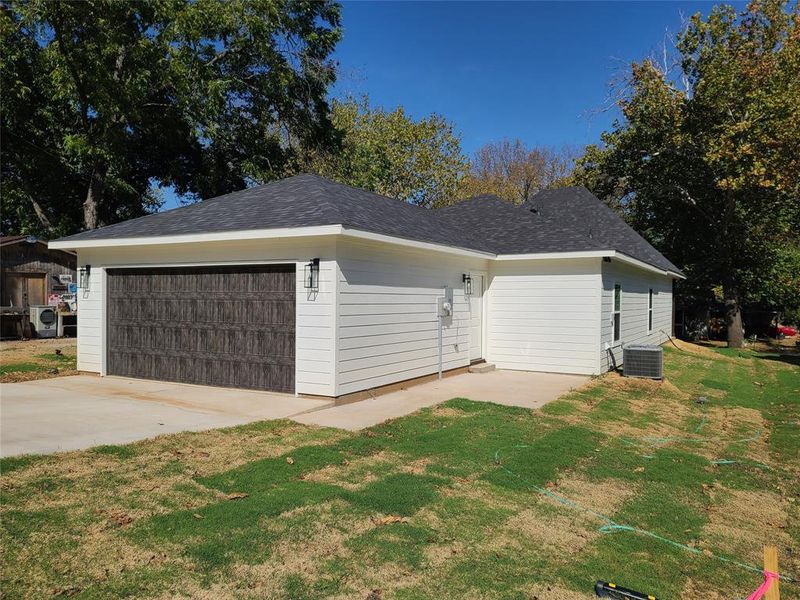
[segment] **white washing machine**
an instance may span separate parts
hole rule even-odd
[[[30,318],[31,326],[35,333],[35,336],[39,338],[53,338],[57,336],[58,317],[55,307],[43,305],[30,306]]]

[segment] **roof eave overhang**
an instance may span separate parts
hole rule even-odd
[[[51,241],[48,246],[53,249],[70,249],[74,250],[94,248],[105,248],[211,242],[222,241],[234,241],[336,235],[342,234],[344,228],[340,225],[322,225],[324,226],[242,230],[194,234],[136,237],[73,240],[66,239]]]
[[[681,273],[666,269],[662,269],[645,262],[639,260],[620,252],[614,251],[613,258],[615,258],[621,262],[626,263],[639,268],[677,279],[686,279],[686,276]]]
[[[56,240],[49,243],[49,248],[77,250],[82,249],[128,247],[173,244],[251,240],[308,237],[331,236],[338,235],[363,240],[394,244],[414,248],[486,259],[494,259],[496,254],[452,246],[415,240],[371,232],[341,225],[326,225],[310,227],[261,229],[253,230],[243,230],[198,234],[187,234],[167,236],[158,236],[77,240]]]
[[[581,259],[590,258],[613,258],[645,270],[680,279],[686,279],[683,274],[659,268],[614,250],[601,250],[508,254],[498,254],[442,244],[420,241],[367,231],[341,225],[324,225],[308,227],[260,229],[163,236],[74,240],[64,239],[49,242],[48,247],[52,249],[71,251],[82,249],[144,246],[172,244],[215,242],[329,236],[342,236],[360,240],[391,244],[424,250],[439,252],[480,259],[504,261]]]
[[[640,260],[636,259],[616,250],[592,250],[590,251],[556,252],[540,253],[516,254],[500,254],[496,256],[496,260],[503,261],[536,260],[569,259],[602,258],[616,259],[621,262],[644,270],[679,279],[686,279],[686,276],[681,273],[670,270],[665,270]]]

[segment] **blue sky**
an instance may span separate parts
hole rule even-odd
[[[598,141],[600,133],[610,126],[616,112],[599,112],[607,103],[610,81],[635,60],[639,60],[657,50],[667,34],[680,30],[682,16],[711,11],[711,2],[343,2],[343,39],[335,53],[342,71],[333,95],[368,93],[372,101],[389,109],[401,104],[417,118],[435,111],[453,122],[462,135],[462,145],[469,154],[488,141],[518,137],[529,145],[579,146]]]
[[[436,112],[451,120],[462,137],[462,146],[468,155],[487,142],[517,137],[529,146],[580,147],[597,141],[617,115],[616,110],[601,110],[608,104],[609,82],[623,73],[629,64],[659,50],[666,36],[680,30],[682,19],[698,11],[708,14],[714,3],[697,1],[673,2],[351,2],[342,3],[343,38],[334,54],[340,65],[340,75],[331,97],[368,94],[372,103],[388,109],[401,105],[417,118]],[[167,191],[163,210],[177,205],[176,197]],[[741,9],[744,3],[732,3]]]

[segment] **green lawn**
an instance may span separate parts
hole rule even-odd
[[[742,598],[759,584],[761,576],[729,561],[759,566],[764,543],[778,545],[782,571],[800,575],[800,369],[791,357],[740,352],[686,352],[666,348],[666,382],[660,383],[606,376],[536,412],[459,399],[357,434],[275,421],[210,432],[173,435],[138,443],[51,456],[10,458],[2,462],[2,589],[4,598],[67,596],[82,598],[135,597],[302,598],[590,598],[595,579],[608,579],[665,598]],[[800,587],[787,581],[781,585],[785,597],[800,596]]]
[[[38,339],[24,341],[20,340],[0,342],[0,383],[10,383],[50,377],[60,375],[70,375],[76,373],[77,365],[77,356],[75,339],[62,339]],[[55,353],[57,348],[61,354]]]

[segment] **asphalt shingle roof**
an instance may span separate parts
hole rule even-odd
[[[62,238],[58,242],[101,240],[262,229],[339,225],[379,234],[499,254],[578,251],[585,250],[616,250],[660,268],[677,272],[679,270],[585,188],[568,188],[544,191],[533,197],[532,206],[517,206],[493,196],[478,196],[438,210],[428,210],[391,198],[348,186],[311,174],[301,174],[296,176],[228,194],[183,207],[126,221]]]

